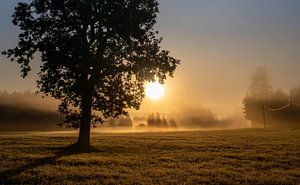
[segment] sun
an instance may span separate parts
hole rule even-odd
[[[147,97],[152,100],[157,100],[164,96],[165,90],[163,85],[158,82],[151,82],[153,83],[148,83],[145,88],[145,92]]]

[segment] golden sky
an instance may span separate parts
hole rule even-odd
[[[165,96],[157,101],[150,101],[146,99],[143,104],[141,112],[162,110],[168,112],[187,107],[209,107],[221,115],[227,114],[242,109],[242,100],[247,90],[249,78],[259,65],[267,65],[274,88],[281,88],[288,92],[291,87],[300,85],[300,0],[294,0],[183,0],[160,0],[160,12],[157,27],[163,39],[163,48],[171,51],[171,54],[181,60],[182,62],[175,74],[175,78],[167,80]],[[34,73],[25,80],[21,79],[19,70],[17,65],[8,62],[0,56],[0,89],[10,91],[35,90],[35,77]],[[16,46],[18,29],[10,24],[10,17],[17,0],[0,0],[0,50]],[[38,58],[34,65],[35,73],[38,68]]]

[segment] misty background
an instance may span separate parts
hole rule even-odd
[[[62,122],[62,117],[57,112],[57,108],[58,102],[54,99],[42,97],[41,95],[27,91],[28,92],[14,92],[10,93],[6,91],[0,91],[0,131],[51,131],[60,130],[58,124]],[[132,115],[127,117],[122,116],[118,119],[109,119],[103,124],[96,125],[96,128],[109,129],[133,129],[137,130],[166,129],[174,130],[189,129],[206,129],[229,128],[242,128],[251,126],[246,124],[242,117],[235,115],[225,118],[218,118],[210,109],[202,107],[193,108],[185,109],[179,112],[173,112],[168,114],[157,112],[142,116]]]
[[[226,1],[220,0],[174,0],[170,1],[160,0],[160,12],[157,27],[159,33],[163,38],[163,48],[169,49],[172,55],[179,59],[183,62],[175,73],[175,78],[167,80],[165,85],[166,93],[164,97],[157,101],[151,101],[145,98],[140,111],[131,110],[132,126],[146,124],[149,116],[160,114],[162,123],[165,116],[166,121],[175,120],[176,124],[185,127],[232,127],[251,127],[251,122],[245,119],[243,101],[248,91],[251,76],[259,66],[267,66],[271,82],[274,89],[280,88],[282,92],[288,95],[292,89],[300,85],[300,60],[300,0],[230,0]],[[10,62],[0,55],[0,83],[1,97],[0,101],[2,116],[2,122],[8,123],[6,116],[11,115],[10,126],[14,122],[19,120],[16,112],[25,112],[32,115],[25,119],[41,122],[48,121],[55,127],[60,118],[56,113],[56,101],[49,99],[41,99],[41,95],[29,95],[36,90],[36,81],[39,68],[38,56],[32,66],[33,70],[27,79],[21,79],[18,65]],[[0,50],[15,47],[17,40],[18,28],[12,25],[11,18],[15,4],[21,0],[1,0],[0,13]],[[111,121],[110,125],[118,125],[117,121]],[[124,118],[126,124],[130,125],[129,120]]]
[[[243,108],[241,113],[239,110],[227,116],[220,116],[209,108],[193,104],[189,106],[184,106],[174,107],[168,112],[159,111],[155,112],[156,108],[150,109],[146,112],[139,111],[133,112],[128,116],[122,116],[117,119],[107,119],[104,124],[95,125],[95,128],[108,130],[112,129],[149,131],[150,130],[172,130],[195,129],[231,129],[253,127],[288,127],[292,128],[300,126],[300,86],[292,88],[289,93],[285,93],[281,88],[274,88],[270,79],[267,66],[260,66],[253,73],[250,78],[247,92],[242,100]],[[0,91],[0,130],[8,131],[21,130],[57,130],[62,120],[62,116],[57,113],[57,109],[58,101],[48,97],[44,97],[40,94],[29,92],[31,91],[15,92]]]

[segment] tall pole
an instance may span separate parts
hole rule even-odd
[[[293,109],[293,105],[291,97],[289,100],[290,102],[290,119],[292,126],[294,124],[294,120]]]
[[[264,124],[264,128],[266,128],[266,119],[265,110],[265,106],[264,105],[262,106],[263,118]]]

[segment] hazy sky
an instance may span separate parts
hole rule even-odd
[[[165,111],[169,108],[183,105],[188,106],[202,105],[206,107],[210,107],[219,112],[229,112],[242,107],[241,101],[247,90],[250,76],[259,65],[267,65],[271,76],[274,87],[279,87],[287,91],[293,86],[300,85],[300,0],[160,0],[160,13],[157,27],[164,39],[163,48],[170,50],[172,55],[180,59],[182,63],[175,74],[175,78],[167,82],[166,95],[162,100],[155,102],[146,101],[147,106],[157,108],[165,105]],[[15,65],[8,63],[6,59],[0,56],[0,89],[5,90],[30,90],[35,89],[34,74],[26,80],[20,78],[19,68]],[[16,45],[18,29],[11,24],[11,15],[17,0],[1,0],[0,5],[0,50],[11,47]]]

